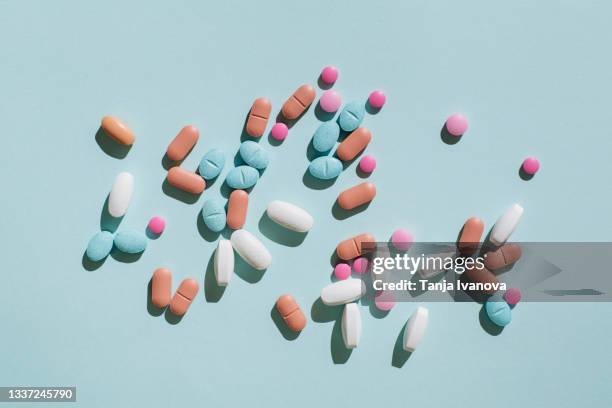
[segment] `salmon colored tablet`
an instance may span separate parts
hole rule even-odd
[[[173,297],[170,303],[170,311],[174,314],[178,316],[184,315],[187,311],[190,305],[195,298],[199,290],[199,284],[193,279],[189,278],[182,281],[179,287]]]
[[[471,282],[477,283],[481,283],[485,284],[487,283],[494,284],[498,283],[496,276],[490,271],[486,268],[479,269],[475,266],[471,267],[472,268],[467,268],[464,274]],[[497,291],[494,289],[482,291],[485,293],[491,295]]]
[[[249,197],[247,192],[243,190],[234,190],[230,195],[228,202],[227,213],[227,225],[232,229],[239,229],[243,227],[245,223],[247,213]]]
[[[172,275],[171,271],[165,268],[159,268],[154,271],[152,278],[151,291],[151,301],[157,308],[164,308],[170,304],[171,298],[171,293]]]
[[[132,131],[121,121],[117,118],[112,116],[106,116],[102,118],[101,125],[102,129],[112,138],[119,143],[125,145],[131,145],[135,142],[135,137]]]
[[[248,116],[246,126],[246,132],[253,137],[260,137],[264,134],[271,111],[272,106],[269,100],[264,98],[259,98],[254,101]]]
[[[281,110],[283,115],[286,119],[292,120],[296,119],[311,105],[315,98],[316,93],[313,87],[309,85],[302,85],[289,97],[283,105]]]
[[[496,271],[509,266],[518,261],[522,255],[522,248],[517,244],[505,244],[496,250],[488,252],[484,255],[484,263],[485,267],[492,271]]]
[[[369,182],[364,182],[348,189],[340,193],[337,199],[338,205],[345,210],[350,210],[373,200],[376,195],[376,188],[374,184]]]
[[[336,249],[336,252],[339,258],[343,260],[348,260],[356,258],[373,249],[375,245],[375,238],[371,234],[365,233],[345,240],[339,243]]]
[[[205,188],[206,184],[203,178],[196,173],[185,170],[180,167],[173,167],[168,171],[167,180],[169,184],[181,190],[194,194],[200,194]]]
[[[168,158],[173,161],[182,161],[196,144],[199,137],[199,132],[197,128],[193,126],[186,126],[182,128],[169,145],[166,153]]]
[[[283,318],[287,325],[292,331],[297,332],[303,330],[307,322],[306,318],[300,307],[296,301],[291,295],[286,294],[279,297],[276,303],[276,307],[279,313]]]
[[[343,161],[348,161],[352,160],[360,154],[365,149],[372,139],[372,133],[366,128],[360,127],[348,135],[339,145],[336,151],[336,155]]]
[[[476,217],[470,217],[465,223],[462,229],[458,242],[458,249],[461,254],[466,256],[471,255],[477,250],[484,230],[484,222],[480,219]]]

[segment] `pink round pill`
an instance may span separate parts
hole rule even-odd
[[[467,120],[463,115],[459,114],[454,114],[449,116],[446,122],[446,128],[448,132],[452,135],[457,137],[461,136],[466,132],[468,128],[468,124]]]
[[[321,95],[319,102],[321,109],[326,112],[331,113],[336,112],[342,104],[342,99],[340,95],[337,91],[333,90],[327,90]]]
[[[368,259],[363,257],[359,257],[353,261],[353,269],[356,273],[360,274],[364,274],[368,269],[369,263]]]
[[[397,250],[402,251],[407,251],[410,247],[414,241],[413,235],[408,231],[403,229],[397,229],[392,233],[391,241],[393,245]]]
[[[338,77],[339,73],[338,69],[336,67],[332,66],[327,66],[322,70],[321,74],[321,78],[323,82],[330,85],[335,83]]]
[[[384,292],[383,292],[375,296],[374,303],[377,308],[382,311],[388,311],[392,309],[395,305],[395,298],[393,294],[389,292]]]
[[[383,107],[386,101],[386,97],[384,93],[383,92],[379,90],[374,90],[369,96],[368,101],[370,105],[374,108],[379,109]]]
[[[271,136],[275,139],[279,141],[283,140],[287,137],[288,133],[288,127],[284,123],[278,123],[274,124],[271,130]]]
[[[540,167],[540,163],[539,160],[534,157],[528,157],[523,161],[522,165],[523,171],[529,175],[533,175],[538,171]]]
[[[364,172],[367,173],[371,173],[375,170],[376,166],[376,160],[373,156],[369,155],[364,155],[361,159],[359,163],[359,169]]]
[[[518,304],[520,301],[522,296],[520,290],[517,288],[509,288],[504,294],[504,298],[507,303],[512,306]]]
[[[334,273],[335,277],[339,280],[344,280],[348,278],[351,274],[351,268],[348,264],[344,263],[340,263],[336,265],[334,269]]]
[[[148,224],[148,228],[152,233],[156,234],[160,234],[164,231],[165,227],[165,220],[161,217],[157,216],[153,216],[155,217],[151,218]]]

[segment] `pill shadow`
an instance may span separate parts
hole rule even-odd
[[[443,142],[448,145],[452,145],[456,144],[461,140],[462,136],[455,136],[449,133],[447,129],[446,124],[444,124],[440,132],[440,137]]]
[[[132,254],[123,252],[117,249],[118,248],[113,248],[111,251],[110,256],[114,259],[119,262],[126,263],[133,263],[139,260],[142,256],[144,252],[145,251],[143,251],[139,253]]]
[[[254,284],[260,281],[263,277],[266,271],[267,270],[259,270],[254,268],[247,263],[239,256],[235,256],[235,267],[234,271],[237,276],[248,283]]]
[[[246,164],[243,160],[240,154],[240,152],[238,149],[235,154],[233,159],[234,167],[238,167]]]
[[[103,231],[108,231],[112,233],[116,232],[123,218],[124,217],[113,217],[108,211],[108,204],[110,193],[109,193],[106,198],[101,211],[100,220],[100,229]]]
[[[282,140],[275,139],[272,135],[271,130],[268,133],[268,138],[267,136],[268,143],[272,146],[276,147],[281,145],[284,141],[284,139]]]
[[[364,172],[363,169],[362,171],[358,165],[356,168],[356,174],[359,178],[364,179],[370,177],[370,175],[373,173]]]
[[[437,275],[427,278],[421,276],[420,272],[416,271],[412,276],[413,277],[409,280],[414,283],[415,290],[408,291],[411,297],[417,297],[422,295],[428,291],[422,288],[421,281],[425,281],[425,284],[434,283],[438,282],[443,279],[446,275],[446,271],[442,272]]]
[[[386,311],[378,309],[375,304],[373,300],[368,306],[370,314],[375,318],[378,319],[382,319],[389,315],[390,311]]]
[[[518,172],[519,176],[523,181],[527,181],[531,180],[534,176],[534,174],[528,174],[528,173],[524,171],[522,164],[520,165]]]
[[[164,154],[161,161],[162,168],[163,167],[166,171],[170,170],[173,167],[179,166],[181,163],[182,162],[176,162],[168,158],[167,154],[165,152]]]
[[[311,307],[311,317],[314,322],[322,323],[329,322],[339,319],[341,316],[342,308],[338,306],[329,306],[324,304],[320,297],[315,301]]]
[[[152,277],[149,281],[147,288],[147,310],[150,315],[155,317],[159,316],[163,313],[165,308],[160,308],[156,306],[152,303]]]
[[[214,260],[215,252],[213,252],[208,262],[207,267],[205,272],[204,283],[204,293],[206,301],[210,303],[217,303],[222,297],[226,288],[218,285],[216,279],[214,271]]]
[[[169,306],[165,311],[164,315],[165,319],[169,324],[174,325],[180,323],[184,316],[185,315],[179,316],[178,316],[171,312]]]
[[[270,315],[272,320],[276,326],[283,337],[287,340],[292,341],[297,339],[302,332],[295,332],[289,328],[280,314],[277,309],[275,304],[271,307]]]
[[[334,248],[330,256],[330,264],[333,268],[334,267],[339,263],[348,263],[348,261],[341,260],[338,256],[337,253],[336,248]]]
[[[397,368],[402,368],[407,361],[411,357],[412,353],[403,349],[403,342],[404,334],[407,323],[407,321],[402,327],[396,339],[393,350],[392,354],[391,365]]]
[[[486,312],[484,304],[483,304],[479,312],[479,322],[481,326],[485,332],[492,336],[497,336],[502,333],[504,328],[497,325],[492,322],[489,318]]]
[[[96,142],[104,153],[112,157],[117,159],[121,159],[125,158],[131,149],[132,145],[127,146],[120,144],[110,137],[100,126],[95,135],[95,140]]]
[[[311,138],[311,139],[307,147],[306,154],[308,161],[312,161],[319,157],[325,156],[329,155],[329,154],[331,150],[326,152],[320,152],[315,149],[313,144],[314,138]]]
[[[366,210],[370,205],[372,201],[363,204],[351,210],[346,210],[340,207],[337,201],[335,201],[332,207],[331,211],[334,218],[338,220],[344,220],[350,217],[358,214]]]
[[[201,194],[192,194],[179,189],[173,186],[165,178],[162,184],[162,190],[164,194],[168,196],[189,205],[193,204],[197,202]]]
[[[323,190],[328,188],[334,185],[338,177],[332,179],[326,180],[319,179],[313,176],[310,172],[308,168],[304,172],[302,179],[304,185],[309,188],[315,190]]]
[[[365,109],[368,114],[373,115],[377,114],[381,111],[382,107],[380,108],[373,107],[370,103],[369,100],[367,100],[365,105]]]
[[[209,242],[213,242],[217,240],[221,233],[219,232],[215,232],[209,229],[204,222],[201,211],[198,211],[196,217],[197,217],[196,222],[198,232],[201,237],[205,240]]]
[[[265,236],[271,240],[279,244],[290,247],[297,247],[303,242],[307,235],[307,232],[303,233],[292,231],[278,224],[269,218],[268,214],[264,211],[258,223],[259,231]]]
[[[87,257],[86,252],[84,252],[82,258],[82,265],[85,270],[90,271],[94,271],[98,269],[103,265],[106,260],[107,256],[101,260],[96,262],[91,260]]]
[[[320,104],[320,100],[318,101],[315,107],[315,117],[320,121],[325,122],[329,121],[333,119],[336,113],[337,112],[327,112],[323,110]]]
[[[317,83],[318,87],[323,90],[327,90],[332,88],[334,84],[332,83],[333,84],[326,83],[322,78],[320,74],[317,80],[317,81]]]
[[[341,323],[342,319],[340,316],[335,322],[332,331],[330,342],[330,349],[332,360],[334,364],[345,364],[349,359],[352,353],[353,349],[346,348],[344,342],[342,335]]]
[[[155,240],[156,240],[163,234],[161,233],[154,233],[153,230],[152,232],[148,226],[147,226],[145,230],[145,233],[148,239]]]

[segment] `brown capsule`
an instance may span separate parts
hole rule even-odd
[[[173,297],[170,303],[170,311],[174,314],[178,316],[184,315],[187,311],[190,305],[195,298],[199,290],[199,284],[193,279],[188,278],[182,281],[179,287]]]
[[[194,194],[199,194],[204,191],[206,184],[203,178],[194,172],[190,172],[179,167],[173,167],[168,171],[167,180],[169,184],[181,190]]]
[[[484,229],[484,222],[480,219],[476,217],[470,217],[465,223],[461,231],[457,246],[460,253],[465,256],[472,255],[478,248]]]
[[[467,268],[463,275],[465,275],[471,282],[484,284],[489,283],[494,284],[499,283],[495,275],[485,267],[480,269],[474,265],[468,268]],[[491,295],[497,291],[494,289],[482,292]]]
[[[344,161],[351,161],[361,153],[365,149],[372,139],[372,133],[366,128],[360,127],[347,136],[339,145],[336,151],[338,158]]]
[[[261,137],[265,131],[269,117],[271,112],[272,106],[269,100],[264,98],[259,98],[254,101],[248,116],[246,126],[246,132],[252,137]]]
[[[493,251],[487,252],[484,256],[484,263],[485,267],[492,271],[496,271],[509,266],[518,261],[522,255],[522,250],[519,244],[506,244]]]
[[[239,229],[243,227],[245,223],[246,219],[249,198],[247,192],[243,190],[234,190],[230,195],[228,202],[227,213],[227,219],[226,217],[227,225],[232,229]]]
[[[340,193],[337,199],[338,205],[343,209],[350,210],[367,203],[373,200],[376,195],[376,188],[374,184],[369,182],[364,182],[348,189]]]
[[[105,132],[108,135],[117,142],[123,145],[129,146],[133,144],[136,138],[130,128],[117,118],[112,116],[106,116],[102,118],[101,127]]]
[[[171,295],[172,275],[171,271],[165,268],[159,268],[154,271],[151,282],[151,300],[152,304],[159,308],[163,308],[169,305],[171,300]]]
[[[307,322],[306,318],[299,305],[291,295],[286,294],[279,297],[276,303],[277,310],[284,320],[289,328],[290,329],[295,332],[303,330]]]
[[[371,234],[366,233],[350,238],[339,243],[336,249],[337,256],[343,260],[350,260],[358,257],[374,249],[375,243],[375,238]]]
[[[193,126],[184,126],[179,132],[168,146],[166,154],[169,159],[173,161],[183,161],[185,158],[195,145],[197,143],[199,136],[199,132],[197,128]]]
[[[289,120],[297,119],[313,102],[316,96],[316,92],[312,86],[308,85],[302,85],[286,100],[282,107],[281,111],[284,117]]]

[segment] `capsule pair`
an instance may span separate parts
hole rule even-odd
[[[171,298],[172,276],[171,271],[166,268],[159,268],[154,271],[151,282],[151,301],[153,305],[159,308],[164,308],[169,306],[171,312],[178,316],[182,316],[186,313],[192,302],[196,297],[199,290],[199,285],[196,280],[189,278],[182,281],[174,295]]]

